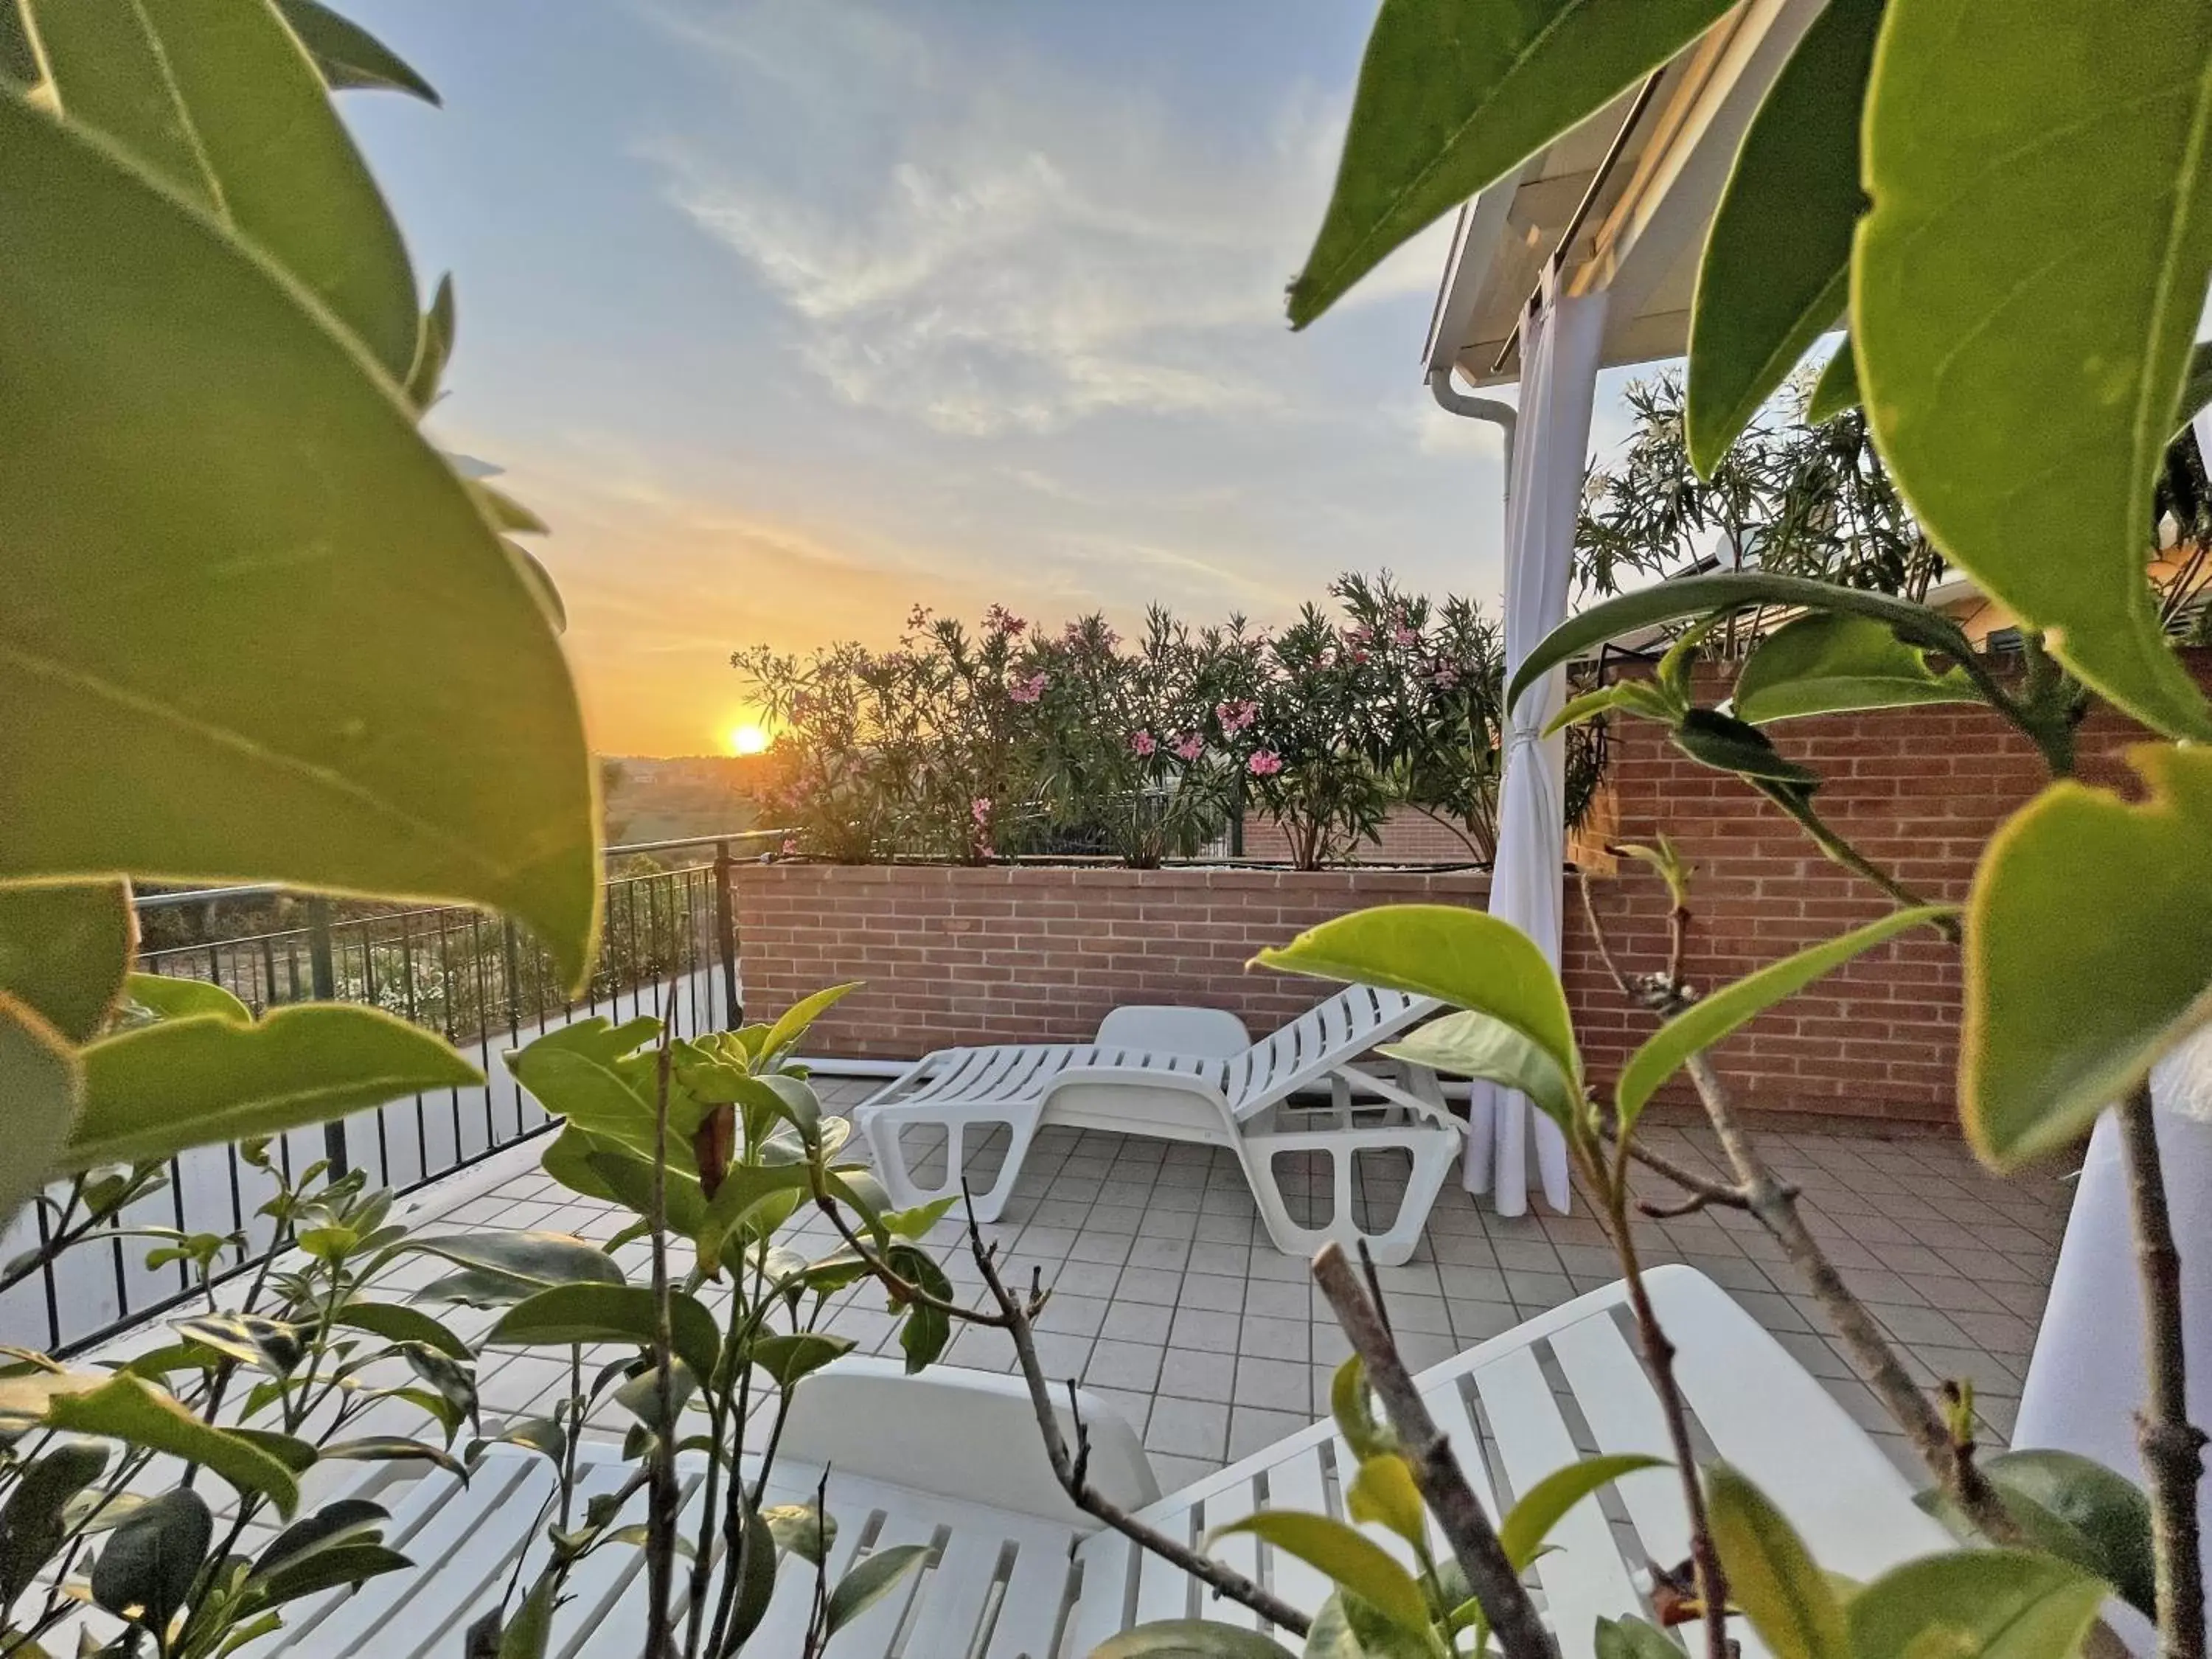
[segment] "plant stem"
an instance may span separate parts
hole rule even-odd
[[[1645,1286],[1628,1216],[1629,1187],[1627,1170],[1632,1142],[1625,1139],[1617,1146],[1609,1169],[1600,1146],[1577,1136],[1577,1150],[1583,1153],[1585,1174],[1603,1189],[1607,1223],[1667,1428],[1690,1525],[1690,1559],[1705,1631],[1708,1659],[1729,1659],[1731,1645],[1727,1629],[1728,1599],[1726,1582],[1714,1543],[1684,1400],[1673,1367],[1677,1351],[1658,1320]]]
[[[984,1321],[962,1310],[962,1316],[1004,1327],[1011,1334],[1050,1466],[1063,1491],[1077,1507],[1230,1600],[1245,1607],[1279,1629],[1303,1638],[1311,1631],[1310,1617],[1243,1575],[1141,1522],[1092,1487],[1087,1479],[1089,1441],[1079,1415],[1075,1419],[1076,1448],[1072,1453],[1060,1431],[1050,1390],[1036,1349],[1031,1315],[1042,1299],[1033,1295],[1027,1305],[1006,1286],[975,1221],[970,1198],[968,1220],[970,1247],[988,1291],[1001,1311],[998,1319]]]
[[[666,1164],[672,1059],[669,1025],[665,1020],[657,1061],[654,1149],[649,1194],[652,1280],[655,1315],[653,1348],[659,1422],[650,1456],[647,1560],[649,1600],[647,1638],[643,1651],[647,1659],[660,1659],[671,1651],[673,1636],[670,1613],[679,1502],[674,1471],[674,1446],[678,1438],[672,1378],[672,1306],[667,1253]]]
[[[1829,859],[1881,889],[1901,908],[1917,908],[1929,902],[1869,860],[1820,817],[1802,791],[1762,780],[1747,779],[1754,787],[1800,824]],[[1945,915],[1932,919],[1929,924],[1954,945],[1960,944],[1963,934],[1956,916]]]
[[[1311,1270],[1349,1340],[1363,1361],[1368,1379],[1399,1437],[1418,1488],[1442,1530],[1506,1659],[1554,1659],[1554,1644],[1462,1468],[1448,1437],[1437,1425],[1376,1308],[1340,1246],[1331,1241],[1316,1255]]]
[[[2149,1083],[2139,1082],[2118,1109],[2121,1141],[2128,1176],[2143,1300],[2148,1398],[2138,1420],[2138,1444],[2148,1481],[2160,1659],[2203,1659],[2207,1648],[2198,1494],[2206,1434],[2188,1420],[2181,1264],[2172,1232]]]

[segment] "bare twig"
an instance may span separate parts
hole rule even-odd
[[[1401,1443],[1417,1486],[1452,1547],[1453,1553],[1507,1659],[1553,1659],[1554,1645],[1462,1468],[1447,1436],[1439,1429],[1416,1388],[1379,1313],[1339,1244],[1325,1243],[1312,1263],[1312,1272],[1355,1352]]]
[[[1068,1498],[1079,1509],[1195,1578],[1218,1594],[1250,1610],[1280,1629],[1303,1638],[1310,1632],[1310,1617],[1244,1576],[1139,1521],[1091,1486],[1088,1479],[1088,1436],[1079,1413],[1074,1415],[1078,1449],[1072,1452],[1060,1431],[1048,1381],[1036,1352],[1031,1317],[1043,1297],[1035,1288],[1025,1304],[1006,1287],[975,1218],[971,1194],[968,1206],[969,1238],[980,1273],[1000,1311],[998,1319],[985,1321],[960,1309],[955,1313],[1009,1330],[1054,1474]]]
[[[2204,1659],[2206,1631],[2198,1497],[2207,1435],[2188,1420],[2180,1258],[2173,1238],[2149,1084],[2138,1083],[2118,1110],[2120,1136],[2129,1182],[2144,1307],[2148,1399],[2138,1418],[2138,1445],[2148,1480],[2160,1659]]]

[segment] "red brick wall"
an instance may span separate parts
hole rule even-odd
[[[1168,1000],[1233,1010],[1257,1032],[1294,1015],[1318,996],[1310,981],[1243,969],[1252,952],[1325,918],[1370,904],[1414,901],[1484,903],[1488,884],[1481,873],[1359,869],[1312,873],[1221,869],[842,867],[794,864],[742,866],[738,888],[747,1003],[767,1013],[828,982],[868,980],[821,1029],[820,1053],[899,1059],[953,1042],[1083,1040],[1116,1003]],[[1649,842],[1664,830],[1696,870],[1687,971],[1694,984],[1711,988],[1884,912],[1883,896],[1825,860],[1788,818],[1733,779],[1691,763],[1649,723],[1615,726],[1606,812],[1615,839]],[[1722,1071],[1757,1109],[1939,1122],[1952,1119],[1960,979],[1955,954],[1932,933],[1915,933],[1877,948],[1752,1024],[1717,1051]],[[1820,772],[1820,810],[1841,833],[1929,899],[1963,900],[1978,852],[1995,827],[2041,785],[2042,767],[2028,745],[1994,716],[1965,705],[1788,722],[1771,730],[1779,749]],[[1564,974],[1593,1078],[1607,1084],[1653,1021],[1620,998],[1602,970],[1570,879]],[[1619,961],[1631,973],[1657,970],[1666,953],[1666,896],[1657,880],[1629,861],[1593,879],[1595,901]],[[2101,781],[2122,779],[2117,752],[2140,733],[2101,711],[2081,728],[2082,772]],[[1709,681],[1699,701],[1716,702],[1725,688]]]
[[[1243,965],[1258,950],[1330,917],[1370,904],[1409,902],[1485,902],[1488,878],[1478,872],[1176,869],[1146,872],[1093,867],[836,866],[793,863],[739,866],[736,878],[746,1005],[767,1014],[824,985],[858,978],[868,981],[818,1026],[815,1052],[849,1057],[911,1058],[937,1046],[994,1042],[1084,1041],[1114,1006],[1138,1001],[1227,1008],[1261,1034],[1302,1012],[1322,994],[1312,981]]]

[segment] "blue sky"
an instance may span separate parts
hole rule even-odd
[[[398,212],[425,283],[456,273],[460,342],[434,428],[442,442],[507,467],[505,483],[552,524],[541,550],[563,590],[595,744],[607,753],[707,752],[745,711],[732,647],[890,637],[914,602],[973,615],[994,599],[1052,621],[1097,608],[1129,618],[1156,599],[1194,617],[1286,615],[1340,569],[1392,568],[1410,582],[1496,599],[1500,474],[1493,433],[1431,408],[1417,362],[1443,252],[1442,227],[1403,252],[1312,331],[1288,333],[1279,300],[1320,217],[1370,8],[1335,0],[353,0],[349,8],[441,88],[443,112],[386,94],[349,94],[343,104]]]

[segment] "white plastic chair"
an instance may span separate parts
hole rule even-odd
[[[1027,1393],[1018,1379],[939,1367],[908,1379],[891,1362],[847,1358],[802,1385],[765,1502],[810,1501],[827,1466],[829,1509],[839,1523],[828,1567],[832,1583],[866,1553],[910,1542],[930,1547],[928,1563],[830,1643],[826,1659],[1083,1659],[1104,1638],[1138,1622],[1197,1616],[1257,1626],[1256,1619],[1072,1509],[1049,1477]],[[1646,1275],[1698,1433],[1778,1505],[1826,1569],[1860,1579],[1953,1544],[1942,1528],[1915,1507],[1907,1480],[1819,1382],[1719,1288],[1691,1268],[1669,1265]],[[544,1458],[495,1445],[466,1486],[438,1474],[407,1487],[399,1465],[368,1465],[357,1491],[392,1508],[388,1537],[417,1567],[302,1602],[246,1659],[450,1659],[467,1624],[533,1574],[546,1549],[540,1508],[552,1485]],[[1586,1295],[1422,1373],[1421,1391],[1492,1518],[1547,1473],[1597,1451],[1668,1455],[1666,1431],[1616,1285]],[[1564,1659],[1595,1659],[1595,1619],[1650,1614],[1648,1564],[1684,1560],[1688,1533],[1675,1472],[1656,1468],[1632,1474],[1568,1513],[1530,1574]],[[1163,1498],[1129,1427],[1095,1399],[1082,1396],[1095,1482],[1152,1525],[1188,1543],[1260,1506],[1341,1514],[1352,1457],[1324,1421]],[[574,1577],[556,1619],[547,1659],[635,1659],[642,1635],[647,1589],[640,1552],[624,1546],[597,1552]],[[1218,1553],[1293,1605],[1312,1611],[1330,1588],[1312,1569],[1248,1535],[1222,1541]],[[797,1652],[815,1587],[809,1564],[787,1557],[765,1620],[744,1651],[773,1659]],[[594,1449],[584,1474],[589,1491],[616,1490],[628,1468]],[[702,1470],[689,1468],[683,1536],[696,1536]],[[1767,1657],[1740,1619],[1733,1628],[1746,1659]],[[1367,1535],[1410,1563],[1404,1544],[1371,1528]],[[620,1518],[642,1520],[641,1497]]]
[[[1003,1159],[988,1188],[974,1194],[979,1219],[997,1219],[1012,1194],[1036,1131],[1047,1124],[1198,1142],[1236,1152],[1274,1245],[1285,1253],[1308,1255],[1332,1238],[1350,1249],[1364,1240],[1381,1263],[1398,1266],[1411,1257],[1463,1138],[1464,1126],[1448,1112],[1431,1073],[1394,1065],[1395,1079],[1352,1062],[1438,1008],[1433,1000],[1352,985],[1256,1044],[1234,1017],[1214,1010],[1130,1006],[1109,1013],[1091,1045],[1008,1045],[939,1050],[922,1059],[854,1111],[881,1182],[901,1208],[960,1194],[967,1164],[980,1142],[1003,1127],[1008,1139]],[[1389,1224],[1373,1231],[1361,1226],[1354,1190],[1363,1155],[1407,1160],[1405,1193]],[[1328,1164],[1329,1214],[1319,1225],[1300,1222],[1287,1204],[1278,1160],[1302,1169],[1314,1158]],[[905,1139],[917,1130],[932,1142],[926,1155],[934,1161],[941,1133],[943,1168],[937,1180],[922,1176]],[[1303,1107],[1292,1097],[1320,1085],[1330,1091],[1327,1106]]]

